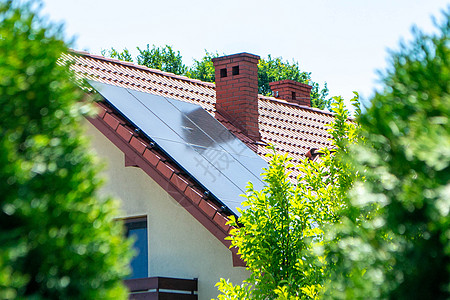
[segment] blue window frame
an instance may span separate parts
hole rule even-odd
[[[131,262],[131,267],[132,271],[127,279],[144,278],[148,277],[148,240],[147,221],[146,217],[141,218],[125,219],[126,232],[126,236],[134,239],[133,249],[135,250],[135,255]]]

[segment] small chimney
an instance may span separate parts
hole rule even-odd
[[[278,81],[269,83],[270,87],[276,98],[283,99],[291,103],[295,103],[297,104],[311,107],[311,103],[310,98],[312,86],[291,80],[282,80]]]
[[[215,68],[216,102],[216,110],[225,117],[229,119],[233,124],[239,128],[252,139],[259,140],[260,138],[258,118],[259,117],[258,108],[258,80],[257,65],[260,57],[249,53],[241,53],[232,55],[215,58],[212,60]]]

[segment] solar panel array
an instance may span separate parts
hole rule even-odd
[[[240,215],[235,207],[242,207],[240,203],[243,199],[240,195],[244,194],[247,183],[251,181],[256,189],[260,189],[264,186],[260,176],[267,163],[231,133],[219,122],[199,106],[194,104],[106,84],[90,81],[91,86],[96,90],[129,121],[151,140],[180,166],[183,170],[194,178],[220,202],[231,210],[234,214]]]

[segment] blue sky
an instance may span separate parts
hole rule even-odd
[[[43,13],[54,21],[65,23],[66,36],[77,38],[73,48],[99,54],[102,49],[112,47],[122,49],[126,47],[136,55],[135,46],[143,47],[147,44],[161,46],[168,44],[180,51],[186,64],[191,64],[193,58],[201,59],[205,50],[228,54],[248,52],[265,57],[270,54],[274,57],[280,56],[287,60],[297,60],[304,71],[311,72],[313,80],[322,84],[327,81],[331,96],[340,95],[349,100],[357,90],[365,100],[370,97],[377,85],[377,71],[386,68],[387,49],[398,49],[399,40],[411,40],[411,27],[415,25],[427,32],[434,31],[431,15],[441,19],[441,11],[448,8],[450,2],[441,0],[341,0],[317,0],[313,1],[293,0],[265,1],[236,0],[220,1],[192,0],[188,1],[170,0],[127,1],[107,0],[44,0]]]

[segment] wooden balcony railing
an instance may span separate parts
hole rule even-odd
[[[198,300],[197,290],[198,291],[198,279],[184,279],[161,277],[148,277],[150,278],[129,279],[124,282],[130,292],[129,299],[142,300],[140,299],[153,300]]]

